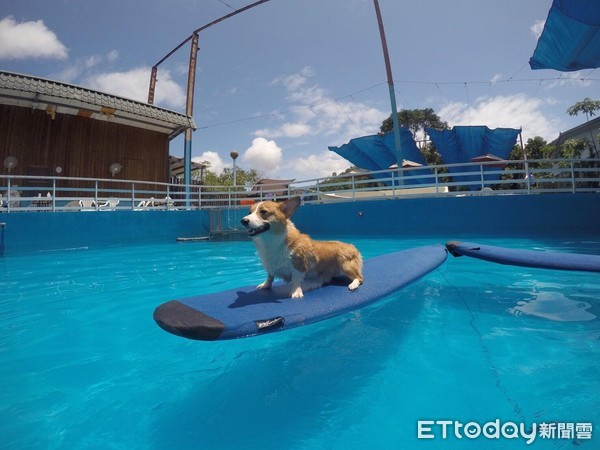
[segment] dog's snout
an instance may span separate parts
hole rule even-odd
[[[244,226],[247,226],[249,222],[249,219],[246,217],[245,217],[241,220],[241,224]]]

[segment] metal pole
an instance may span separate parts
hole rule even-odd
[[[260,0],[255,2],[244,7],[238,9],[201,27],[195,30],[194,33],[198,33],[201,31],[221,22],[236,15],[268,1],[270,0]]]
[[[521,151],[523,156],[523,160],[526,160],[527,158],[524,147],[523,143],[522,132],[522,128],[521,128],[519,133],[520,143]]]
[[[195,80],[197,57],[199,36],[196,32],[193,36],[190,52],[187,89],[186,110],[186,116],[193,117],[193,105]],[[186,206],[189,207],[191,175],[192,132],[192,129],[188,127],[185,132],[184,153],[184,178],[185,190]]]
[[[238,152],[234,151],[230,152],[230,154],[231,159],[232,157],[233,163],[233,183],[234,191],[237,185],[237,175],[236,160],[239,156]]]
[[[397,114],[397,109],[393,79],[390,62],[386,38],[382,18],[378,0],[374,0],[374,5],[376,13],[382,45],[383,54],[386,68],[387,80],[389,91],[392,114],[391,113],[392,118],[395,146],[396,160],[398,168],[399,181],[399,185],[403,184],[402,170],[403,160],[400,138],[400,132]]]
[[[186,106],[186,113],[189,117],[193,117],[193,100],[196,65],[196,54],[198,50],[198,33],[203,30],[245,11],[270,0],[259,0],[251,4],[236,10],[195,30],[192,35],[188,37],[152,67],[148,99],[148,104],[153,104],[156,82],[156,78],[158,66],[172,55],[190,40],[192,41],[188,77],[187,97]],[[184,182],[186,186],[186,206],[189,206],[191,177],[192,128],[187,128],[185,132],[184,157]]]
[[[234,189],[236,188],[237,184],[237,178],[236,161],[234,158],[233,163],[233,183]]]
[[[158,67],[154,66],[151,71],[151,75],[149,88],[148,99],[148,104],[153,104],[154,100],[155,89],[157,77],[157,73]]]
[[[197,29],[188,37],[172,50],[152,67],[149,94],[149,103],[152,104],[150,100],[151,97],[153,102],[154,92],[154,88],[156,81],[156,75],[158,66],[180,49],[188,42],[193,39],[193,36],[201,31],[214,25],[222,21],[268,1],[270,0],[260,0],[244,7],[236,10]]]

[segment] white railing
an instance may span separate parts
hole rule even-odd
[[[241,187],[185,185],[142,181],[11,175],[0,175],[0,212],[47,211],[99,211],[132,210],[136,211],[197,209],[246,207],[255,201],[284,198],[300,194],[306,203],[393,199],[442,196],[454,196],[600,192],[600,160],[562,159],[558,160],[530,160],[510,161],[499,166],[497,162],[442,165],[348,174],[335,177],[306,180],[292,183],[286,188],[264,185],[257,190],[249,191]]]

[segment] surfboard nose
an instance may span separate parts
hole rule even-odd
[[[154,312],[153,317],[157,324],[164,330],[176,335],[187,338],[197,340],[217,340],[221,335],[226,325],[220,321],[176,300],[172,300],[157,307]]]

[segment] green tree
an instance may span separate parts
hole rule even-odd
[[[547,141],[540,136],[536,136],[536,137],[528,139],[524,150],[527,159],[546,159],[551,157],[554,150],[552,146],[548,145]],[[523,159],[523,155],[521,155],[518,159]]]
[[[596,111],[600,110],[600,100],[593,100],[586,97],[584,100],[576,103],[567,109],[567,113],[571,116],[577,116],[581,113],[585,113],[586,119],[591,140],[591,149],[593,149],[596,157],[600,156],[599,155],[598,151],[591,127],[589,123],[590,117],[595,115]]]
[[[551,170],[556,162],[534,162],[531,160],[546,159],[552,159],[556,149],[553,145],[549,144],[540,136],[528,139],[524,148],[524,152],[528,161],[528,167],[531,169],[541,170],[548,169],[548,172],[535,172],[536,179],[552,178],[557,175]],[[583,139],[576,140],[568,140],[563,143],[559,150],[559,158],[572,159],[580,157],[587,145],[587,141]],[[515,145],[509,157],[510,160],[523,160],[523,151],[519,145]],[[503,173],[502,180],[513,180],[523,182],[522,172],[517,173]],[[524,170],[524,163],[515,163],[513,164],[508,164],[505,169],[507,172],[512,171],[520,171]],[[518,183],[514,184],[505,184],[498,187],[498,189],[517,189],[521,186]],[[559,162],[558,167],[569,167],[569,163],[563,162]]]
[[[221,174],[217,174],[213,171],[207,170],[204,171],[204,180],[203,184],[206,186],[217,186],[228,187],[233,186],[233,170],[230,168],[225,168]],[[242,188],[248,185],[255,185],[263,176],[255,169],[245,170],[237,166],[236,171],[236,180],[238,188]]]
[[[419,133],[424,134],[425,127],[429,127],[439,129],[449,129],[447,122],[441,120],[439,116],[430,108],[425,109],[415,109],[409,110],[403,109],[398,112],[398,117],[399,125],[409,129],[416,141],[419,138]],[[380,128],[381,133],[393,132],[393,122],[391,114],[389,117],[384,120]]]
[[[207,171],[210,168],[211,164],[210,162],[205,160],[206,161],[197,162],[196,164],[200,165],[201,169],[192,170],[192,179],[196,181],[199,181],[202,185],[204,181],[204,175]]]
[[[529,160],[546,159],[551,158],[554,150],[553,146],[549,145],[545,139],[539,136],[528,139],[523,150],[519,144],[514,146],[509,156],[509,160],[513,160],[517,161],[525,159]],[[522,172],[514,173],[507,173],[511,171],[523,171],[525,167],[524,163],[514,163],[512,164],[507,164],[505,168],[506,172],[502,174],[502,180],[513,180],[523,183],[523,176]],[[551,167],[550,163],[543,164],[535,162],[529,162],[527,166],[531,169],[542,169]],[[515,184],[504,184],[499,186],[498,189],[518,189],[524,187],[516,182]],[[535,177],[540,178],[551,176],[538,173]]]
[[[449,129],[448,123],[444,121],[430,108],[424,109],[415,109],[409,110],[403,109],[398,112],[398,119],[400,127],[408,128],[412,134],[415,141],[424,143],[420,147],[421,152],[429,165],[443,164],[441,157],[432,142],[425,142],[425,128],[428,127],[438,129]],[[380,130],[381,134],[393,131],[393,125],[392,114],[383,121]]]
[[[600,110],[600,100],[593,100],[589,98],[585,98],[584,100],[576,103],[567,109],[567,113],[571,116],[577,116],[581,112],[585,113],[587,122],[590,116],[594,116],[596,111]]]
[[[444,163],[434,144],[429,141],[423,146],[420,150],[424,157],[428,165],[440,165]]]
[[[354,187],[356,188],[381,187],[385,185],[372,178],[372,176],[365,174],[361,174],[361,170],[357,166],[353,166],[343,171],[345,172],[339,174],[333,173],[331,178],[325,179],[320,183],[324,186],[319,187],[321,191],[331,191],[348,190],[353,188],[352,182],[354,179]],[[330,186],[331,183],[335,186]]]
[[[587,147],[587,141],[583,139],[571,139],[566,141],[561,145],[560,152],[562,157],[568,159],[572,159],[579,158],[583,152]]]

